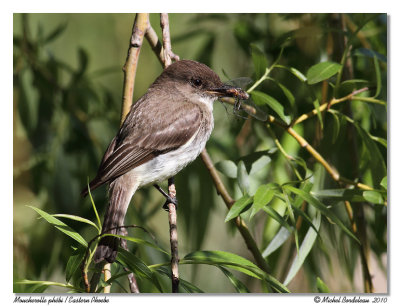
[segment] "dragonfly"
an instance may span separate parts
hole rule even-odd
[[[243,115],[243,111],[244,112],[257,119],[261,121],[267,121],[268,115],[256,105],[249,94],[244,90],[253,82],[251,78],[244,77],[233,79],[225,83],[234,87],[231,91],[235,91],[236,98],[223,98],[222,100],[228,103],[233,104],[233,113],[237,116],[242,118],[247,119],[247,116]]]

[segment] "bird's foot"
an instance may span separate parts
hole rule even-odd
[[[154,183],[154,187],[166,198],[166,202],[164,203],[163,208],[164,210],[169,211],[168,205],[172,203],[172,204],[176,205],[175,206],[176,211],[178,207],[178,201],[176,197],[172,197],[165,192],[159,185],[155,184]]]
[[[172,197],[168,195],[167,195],[166,199],[167,199],[163,206],[163,209],[167,211],[169,211],[169,209],[168,205],[170,204],[174,204],[176,211],[178,208],[178,201],[176,197]]]

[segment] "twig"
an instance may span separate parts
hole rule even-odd
[[[164,67],[168,67],[172,62],[172,60],[176,61],[179,60],[179,56],[175,55],[172,51],[170,39],[169,21],[168,14],[166,13],[161,13],[160,16],[160,25],[162,29],[163,44],[164,58]]]
[[[179,262],[178,249],[177,218],[176,211],[176,206],[172,203],[168,203],[168,215],[170,231],[171,260],[171,271],[172,293],[178,293],[179,285],[179,273],[178,266]],[[179,57],[172,52],[170,39],[169,20],[167,13],[160,13],[160,25],[162,29],[163,44],[163,48],[161,53],[163,54],[163,64],[164,68],[168,67],[172,63],[172,59],[179,60]],[[173,176],[168,181],[168,192],[170,197],[176,199],[176,190]]]
[[[319,152],[314,149],[306,140],[295,131],[292,127],[270,115],[268,119],[268,122],[275,124],[283,128],[299,143],[301,147],[305,148],[326,170],[333,179],[334,181],[352,185],[361,189],[366,190],[373,190],[373,188],[365,184],[357,182],[351,180],[341,176],[319,153]]]
[[[178,293],[179,285],[179,275],[178,264],[179,264],[178,247],[177,221],[176,208],[175,204],[169,202],[168,207],[168,215],[170,231],[171,260],[171,273],[172,289],[172,293]],[[176,199],[176,191],[173,177],[168,180],[168,188],[169,196]]]
[[[128,279],[131,293],[140,293],[137,283],[136,279],[133,272],[130,272],[128,275]],[[127,241],[124,238],[123,240],[122,238],[121,243],[122,248],[128,251]],[[127,229],[124,227],[122,230],[123,235],[126,236],[128,235]],[[124,270],[128,272],[129,271],[128,269],[124,267]]]
[[[125,118],[129,111],[131,107],[133,100],[133,96],[135,79],[139,56],[144,37],[149,21],[149,13],[139,13],[136,14],[133,26],[127,58],[123,68],[124,73],[123,94],[120,125],[124,122]],[[111,266],[108,262],[107,264],[105,264],[103,269],[105,278],[111,277],[110,270]],[[105,287],[104,292],[105,293],[109,292],[109,288]]]
[[[139,56],[141,48],[143,42],[143,38],[147,29],[149,22],[149,13],[138,13],[136,15],[132,31],[132,35],[130,41],[130,46],[128,50],[127,58],[125,64],[123,68],[124,74],[123,101],[121,112],[121,124],[122,124],[131,107],[133,99],[134,85]]]
[[[353,91],[353,92],[346,96],[338,99],[334,98],[332,99],[328,102],[321,105],[320,104],[319,110],[315,109],[310,112],[306,114],[304,114],[297,118],[291,125],[292,126],[293,126],[306,120],[318,114],[318,112],[322,112],[329,109],[330,106],[349,100],[357,99],[356,95],[363,92],[367,91],[368,89],[369,88],[365,87],[358,90]]]

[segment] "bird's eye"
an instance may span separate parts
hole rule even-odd
[[[199,79],[193,79],[192,82],[194,86],[199,87],[202,85],[202,81]]]

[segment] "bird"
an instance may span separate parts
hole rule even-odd
[[[157,188],[159,183],[172,177],[197,158],[206,145],[214,126],[213,109],[213,104],[218,98],[229,97],[244,99],[248,98],[248,94],[241,89],[223,83],[215,72],[206,65],[192,60],[179,60],[166,67],[148,89],[146,93],[133,104],[118,132],[109,145],[102,159],[96,176],[81,193],[84,198],[88,193],[88,189],[93,190],[104,184],[108,184],[108,195],[109,201],[105,214],[102,229],[102,234],[108,234],[121,235],[126,213],[132,197],[139,188],[153,184]],[[110,263],[115,262],[120,241],[119,237],[105,236],[100,239],[93,258],[95,263],[106,261]],[[168,199],[172,203],[176,203],[175,199]]]

